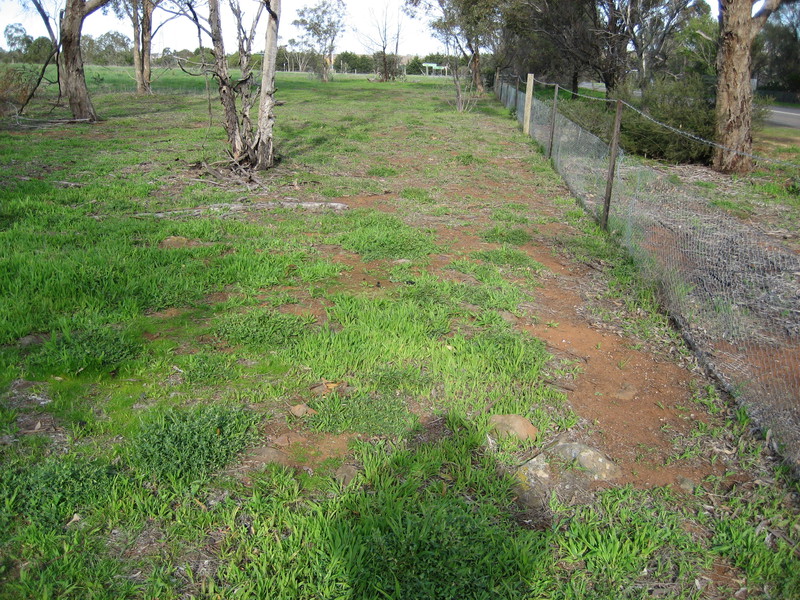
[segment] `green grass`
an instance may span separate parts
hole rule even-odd
[[[209,126],[203,79],[160,73],[154,97],[134,98],[128,69],[87,69],[102,123],[0,131],[0,571],[0,598],[590,598],[703,597],[697,586],[720,563],[755,597],[797,597],[797,489],[777,470],[767,485],[713,480],[680,497],[670,489],[596,489],[596,499],[567,506],[553,498],[545,514],[523,511],[507,469],[566,431],[584,431],[563,393],[546,383],[553,365],[545,343],[507,321],[523,316],[543,267],[524,250],[539,216],[531,205],[503,203],[497,181],[512,198],[528,198],[533,188],[554,196],[565,193],[543,157],[530,155],[530,173],[501,169],[494,158],[531,149],[491,100],[482,100],[472,114],[458,115],[448,107],[450,91],[423,77],[387,86],[344,77],[327,86],[303,76],[280,75],[277,133],[282,160],[255,191],[214,181],[201,166],[226,160],[224,137],[218,125]],[[627,326],[643,338],[661,323],[653,290],[639,282],[634,265],[578,211],[569,212],[564,198],[558,203],[579,233],[556,242],[578,259],[605,264],[609,296],[643,318]],[[358,208],[335,213],[282,210],[158,218],[149,213],[215,203],[283,198],[363,203],[373,193],[386,211]],[[244,453],[287,430],[311,439],[284,450],[305,468],[245,465]],[[492,450],[486,441],[490,415],[524,414],[540,431],[532,442],[505,441]],[[761,450],[742,414],[724,422],[738,439],[737,460],[757,463]],[[498,247],[452,250],[446,233],[458,226]],[[349,442],[351,453],[311,464],[315,440]],[[721,413],[720,400],[708,389],[696,389],[691,410]],[[345,488],[331,472],[343,462],[357,466],[356,478]],[[17,377],[40,382],[28,393],[4,392]],[[320,382],[346,382],[346,387],[320,396],[314,391]],[[295,419],[287,407],[304,402],[317,412]],[[717,434],[698,425],[686,433],[694,442]],[[32,116],[47,119],[47,91]],[[475,203],[492,223],[470,221]],[[172,235],[187,238],[180,249],[163,245]],[[17,342],[30,334],[40,334],[29,346]]]

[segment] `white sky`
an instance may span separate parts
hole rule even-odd
[[[376,21],[383,21],[384,11],[388,16],[394,30],[399,16],[401,24],[400,53],[423,56],[431,53],[444,52],[443,44],[433,38],[427,25],[427,19],[410,19],[400,12],[401,0],[345,0],[348,12],[346,20],[347,30],[338,43],[336,51],[350,51],[358,53],[371,53],[373,49],[366,38],[376,37]],[[37,13],[32,8],[24,9],[25,0],[0,0],[0,46],[6,47],[3,33],[7,25],[20,22],[32,37],[46,36],[46,31]],[[196,29],[186,19],[176,19],[166,24],[154,37],[154,52],[161,52],[166,46],[175,50],[198,48]],[[118,19],[110,12],[104,15],[99,11],[86,18],[83,33],[96,37],[110,31],[119,31],[130,38],[132,34],[130,22]],[[297,18],[296,11],[303,6],[316,4],[317,0],[284,0],[279,36],[281,45],[301,34],[291,23]],[[229,54],[236,50],[235,35],[232,24],[223,22],[223,29],[231,34],[225,36],[226,50]],[[263,50],[263,33],[256,38],[255,49]],[[717,0],[706,0],[712,8],[712,14],[716,15],[718,8]],[[256,6],[256,1],[240,0],[244,8],[248,5]],[[60,0],[43,0],[57,5]],[[204,45],[209,46],[208,40],[204,40]]]
[[[369,53],[373,51],[366,38],[376,38],[376,21],[382,22],[385,10],[393,33],[399,16],[401,24],[400,43],[400,54],[424,55],[444,51],[443,45],[431,36],[426,19],[410,19],[399,11],[403,0],[345,0],[348,13],[346,19],[347,30],[337,44],[336,52],[351,51],[357,53]],[[27,33],[35,38],[48,35],[36,11],[22,7],[23,0],[0,0],[0,46],[6,47],[3,33],[7,25],[20,22],[25,28]],[[175,19],[166,24],[153,38],[154,52],[161,52],[166,46],[175,50],[198,48],[197,30],[187,19]],[[83,33],[96,37],[110,31],[118,31],[130,38],[132,34],[132,27],[127,19],[119,20],[111,13],[104,15],[99,11],[86,18]],[[315,5],[318,0],[283,0],[281,22],[279,31],[280,43],[285,44],[290,39],[300,37],[300,33],[291,23],[297,18],[296,10],[306,5]],[[226,51],[230,53],[236,51],[235,32],[231,22],[226,23],[223,15],[223,29],[231,35],[225,37]],[[255,49],[263,49],[263,33],[256,36]],[[248,5],[257,6],[254,0],[240,0],[243,8]],[[203,46],[210,46],[206,38]],[[158,10],[161,14],[163,20],[165,13]]]

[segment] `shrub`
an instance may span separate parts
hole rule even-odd
[[[704,139],[713,140],[715,133],[715,111],[714,89],[700,76],[688,76],[680,80],[664,79],[656,81],[644,90],[641,100],[641,110],[656,120]],[[713,156],[713,147],[676,133],[632,111],[626,111],[621,126],[621,145],[626,151],[675,163],[709,163]]]

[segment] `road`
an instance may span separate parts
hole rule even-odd
[[[787,127],[800,129],[800,109],[790,108],[778,107],[776,108],[771,108],[770,113],[766,120],[766,124],[769,126],[778,127]]]

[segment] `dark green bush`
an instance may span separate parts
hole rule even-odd
[[[630,104],[638,105],[642,111],[657,121],[707,140],[713,140],[715,133],[715,103],[713,86],[699,76],[688,76],[681,80],[667,79],[657,80],[644,90],[641,100]],[[627,152],[664,160],[674,163],[690,163],[709,164],[713,156],[713,147],[706,143],[696,141],[668,129],[628,109],[624,114],[621,129],[621,145]]]

